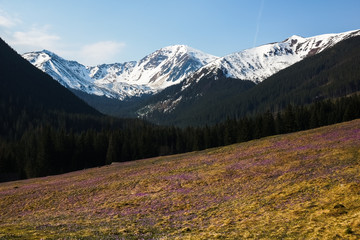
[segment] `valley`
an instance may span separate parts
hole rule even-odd
[[[20,1],[0,0],[0,240],[102,239],[106,240],[229,239],[335,239],[353,240],[360,239],[360,67],[360,2],[352,0],[319,2],[259,1],[191,1],[187,0],[129,1]]]

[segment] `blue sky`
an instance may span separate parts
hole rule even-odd
[[[360,28],[360,0],[301,0],[296,1],[272,0],[30,0],[0,0],[0,36],[20,53],[45,49],[52,51],[67,59],[76,60],[86,65],[139,60],[146,55],[163,47],[176,44],[184,44],[208,53],[218,56],[222,56],[266,43],[280,41],[294,34],[306,37],[322,34],[343,32]]]

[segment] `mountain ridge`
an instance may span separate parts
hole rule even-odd
[[[50,75],[64,86],[68,88],[82,91],[89,94],[122,100],[133,97],[140,97],[145,94],[153,95],[168,87],[182,82],[196,72],[204,72],[204,68],[208,73],[215,72],[219,69],[224,73],[227,78],[233,78],[243,80],[250,80],[256,83],[260,82],[277,72],[307,57],[320,52],[347,38],[360,34],[360,29],[341,33],[325,34],[305,38],[297,35],[292,36],[280,42],[271,43],[229,54],[223,57],[216,57],[185,45],[174,45],[162,48],[146,56],[138,61],[108,64],[102,64],[95,66],[85,66],[75,61],[69,61],[47,50],[26,53],[22,56],[40,69]]]
[[[69,61],[47,50],[26,53],[21,55],[38,68],[47,73],[64,86],[71,89],[78,90],[94,95],[123,100],[132,97],[137,97],[148,94],[154,94],[169,86],[179,83],[183,79],[190,73],[203,66],[217,57],[200,51],[184,45],[175,45],[162,48],[146,56],[137,62],[135,61],[122,63],[104,64],[93,66],[85,66],[75,61]]]
[[[185,45],[175,45],[162,48],[146,56],[139,61],[122,63],[104,64],[93,67],[86,67],[74,61],[64,62],[71,65],[68,72],[72,72],[84,81],[76,82],[73,92],[103,113],[123,117],[148,117],[155,111],[161,113],[168,114],[172,112],[185,101],[193,101],[192,98],[201,98],[204,94],[205,88],[218,86],[220,93],[225,86],[231,86],[241,91],[229,93],[226,98],[233,98],[252,85],[242,81],[250,81],[257,85],[280,71],[289,67],[301,61],[324,51],[347,39],[360,35],[360,29],[336,34],[324,34],[306,38],[297,35],[293,35],[283,41],[271,43],[248,49],[221,57],[216,57],[209,55]],[[56,71],[51,71],[52,65],[47,61],[43,61],[50,66],[44,69],[44,64],[36,66],[49,74],[56,75]],[[213,81],[222,80],[224,86],[218,83],[212,84],[208,81]],[[77,64],[81,67],[74,72],[72,67]],[[198,84],[205,78],[208,84]],[[29,56],[30,52],[25,58],[35,63]],[[231,81],[230,85],[225,83],[226,80]],[[215,88],[211,92],[216,93]],[[208,105],[213,101],[207,101]],[[234,79],[240,81],[235,83]],[[98,96],[103,96],[100,100]]]
[[[171,87],[156,95],[149,98],[140,109],[142,116],[146,116],[148,120],[161,124],[174,124],[184,126],[191,124],[199,125],[208,124],[215,124],[226,119],[226,117],[237,118],[252,114],[257,114],[269,111],[276,113],[281,110],[289,104],[304,105],[323,99],[340,97],[360,91],[359,74],[358,68],[360,52],[360,35],[342,41],[320,53],[306,58],[278,72],[260,83],[251,85],[244,89],[246,82],[252,81],[227,78],[221,69],[216,69],[217,72],[209,72],[205,69],[194,74],[181,84]],[[162,103],[176,103],[176,107],[172,107],[172,112],[165,111],[169,104],[165,105]],[[232,82],[231,88],[224,84],[230,81]],[[212,88],[208,87],[211,82]],[[180,101],[175,101],[182,97]]]
[[[226,76],[242,80],[250,80],[256,83],[260,82],[277,72],[309,56],[319,53],[341,41],[351,37],[360,35],[360,29],[336,34],[324,34],[305,38],[295,35],[292,36],[280,42],[271,43],[233,53],[220,58],[203,67],[204,68],[212,68],[221,69]],[[266,60],[270,58],[268,57],[273,57],[271,62]],[[202,69],[197,70],[202,72]],[[212,70],[208,70],[209,73]]]

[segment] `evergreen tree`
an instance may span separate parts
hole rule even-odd
[[[54,174],[55,170],[53,168],[54,148],[50,127],[45,127],[41,129],[39,141],[37,148],[36,167],[37,165],[36,174],[38,176],[45,176],[48,174]]]
[[[120,160],[119,145],[119,141],[118,141],[116,136],[115,135],[111,135],[109,141],[108,147],[106,155],[106,164],[110,164],[113,162],[117,162]]]
[[[295,131],[297,128],[295,120],[295,116],[293,111],[293,107],[290,103],[287,108],[285,110],[283,119],[284,123],[285,132],[287,132],[287,133]]]
[[[274,135],[276,132],[275,125],[275,121],[273,116],[270,111],[267,111],[264,115],[262,119],[262,136],[267,136]]]

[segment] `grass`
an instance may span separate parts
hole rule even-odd
[[[360,239],[360,119],[349,122],[298,133],[276,136],[234,145],[185,154],[121,163],[54,176],[0,184],[0,239],[259,239]]]

